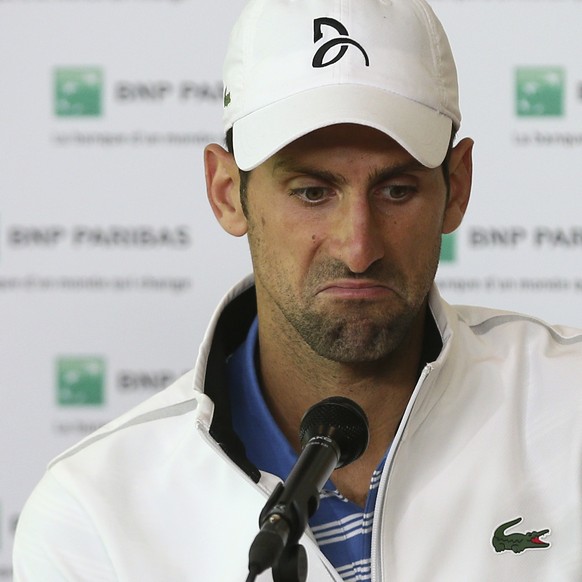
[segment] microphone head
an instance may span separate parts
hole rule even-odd
[[[366,415],[359,405],[347,398],[338,396],[325,399],[309,408],[302,418],[299,435],[302,449],[313,437],[328,437],[336,443],[339,449],[339,459],[336,469],[357,460],[366,449],[369,441],[368,421]]]

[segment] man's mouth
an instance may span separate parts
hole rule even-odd
[[[317,291],[317,295],[323,295],[339,299],[382,299],[394,294],[389,286],[372,280],[356,280],[344,279],[323,284]]]

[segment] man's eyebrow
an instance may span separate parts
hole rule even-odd
[[[430,171],[430,169],[422,164],[416,159],[412,159],[403,163],[399,163],[392,166],[377,169],[370,172],[368,179],[370,184],[377,184],[379,183],[407,173],[422,172]]]
[[[333,184],[344,185],[348,182],[344,175],[298,163],[291,158],[283,157],[275,161],[272,172],[274,175],[279,172],[300,174],[314,177]],[[404,162],[380,168],[375,169],[369,173],[368,180],[368,184],[373,185],[388,180],[400,175],[411,172],[425,172],[431,169],[421,164],[418,160],[412,159]]]
[[[278,172],[289,173],[310,176],[332,184],[344,185],[348,182],[343,175],[307,165],[296,163],[293,159],[284,157],[275,161],[272,172],[274,176]]]

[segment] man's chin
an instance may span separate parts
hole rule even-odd
[[[352,364],[377,362],[386,358],[400,345],[404,335],[399,331],[384,327],[379,328],[375,325],[367,325],[365,321],[359,321],[353,325],[343,325],[340,329],[331,327],[320,331],[315,337],[304,338],[315,352],[325,358],[339,363]]]

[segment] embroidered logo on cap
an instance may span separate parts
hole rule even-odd
[[[540,539],[541,537],[550,533],[550,529],[546,529],[538,531],[532,531],[524,533],[506,533],[506,530],[516,525],[522,521],[521,517],[502,524],[495,530],[491,541],[496,552],[512,551],[516,554],[532,549],[544,549],[550,547],[550,543]]]
[[[346,27],[340,22],[334,19],[327,17],[322,17],[314,20],[314,44],[322,39],[324,35],[322,30],[324,26],[333,28],[340,36],[325,42],[317,51],[313,58],[312,65],[315,68],[323,68],[338,62],[346,53],[350,46],[355,46],[360,50],[364,58],[366,66],[369,66],[369,58],[364,48],[356,41],[350,38]],[[340,47],[335,56],[327,61],[324,60],[328,52],[338,46]]]

